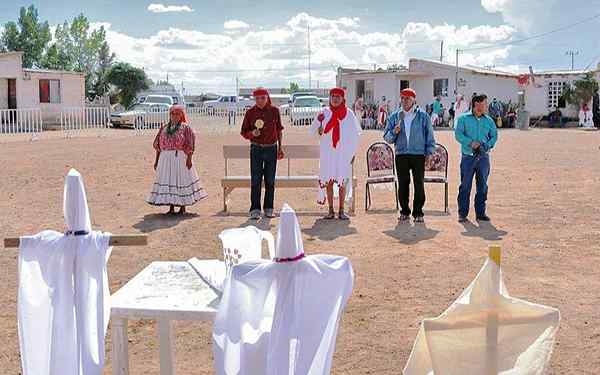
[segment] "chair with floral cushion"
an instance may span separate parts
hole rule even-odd
[[[395,168],[394,151],[391,146],[383,142],[377,142],[372,144],[367,151],[367,170],[368,174],[366,182],[365,207],[365,211],[367,211],[371,205],[371,199],[370,186],[373,185],[387,183],[394,183],[396,199],[396,209],[398,209],[398,187],[396,177]]]
[[[436,148],[433,154],[426,159],[425,170],[425,174],[424,183],[443,183],[445,187],[445,212],[448,213],[448,176],[447,178],[448,170],[448,151],[442,144],[436,144]]]

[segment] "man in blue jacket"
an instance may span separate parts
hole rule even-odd
[[[384,134],[384,141],[395,145],[395,158],[399,189],[399,198],[401,209],[399,221],[404,222],[409,220],[411,213],[409,204],[410,172],[412,172],[414,186],[413,215],[415,223],[424,223],[423,207],[426,199],[424,186],[425,158],[434,153],[436,146],[433,129],[429,115],[415,105],[416,99],[416,92],[412,89],[408,88],[401,91],[401,108],[388,117]]]
[[[459,222],[467,222],[473,178],[475,175],[476,183],[475,210],[477,221],[491,221],[486,214],[486,205],[488,189],[487,181],[490,171],[489,151],[496,145],[498,137],[496,125],[493,119],[487,115],[488,107],[487,96],[481,94],[474,96],[472,110],[459,117],[455,131],[455,137],[461,146],[462,158],[460,167],[461,171],[461,183],[459,189],[458,199]]]

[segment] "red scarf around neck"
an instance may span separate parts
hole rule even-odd
[[[332,136],[333,148],[336,148],[339,142],[340,138],[340,129],[341,121],[343,121],[347,114],[347,110],[345,100],[338,107],[334,107],[330,105],[330,109],[332,113],[331,119],[327,124],[324,130],[325,135],[326,134],[333,130]]]

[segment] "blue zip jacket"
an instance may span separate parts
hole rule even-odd
[[[461,145],[462,154],[472,156],[474,155],[471,145],[472,142],[476,141],[481,144],[480,148],[484,153],[488,153],[495,145],[498,138],[498,134],[496,125],[492,118],[487,115],[483,115],[479,119],[469,111],[459,117],[455,131],[455,138]]]
[[[394,111],[388,118],[386,122],[386,126],[383,137],[386,142],[395,145],[395,151],[396,155],[430,155],[434,153],[436,148],[436,143],[430,117],[426,112],[419,108],[414,110],[415,116],[411,124],[410,131],[409,144],[407,145],[403,116],[401,116],[402,110]],[[395,125],[400,125],[401,132],[397,134],[394,131]]]

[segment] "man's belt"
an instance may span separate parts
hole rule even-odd
[[[251,142],[252,145],[263,148],[277,146],[277,143],[267,144],[260,144],[255,142]]]

